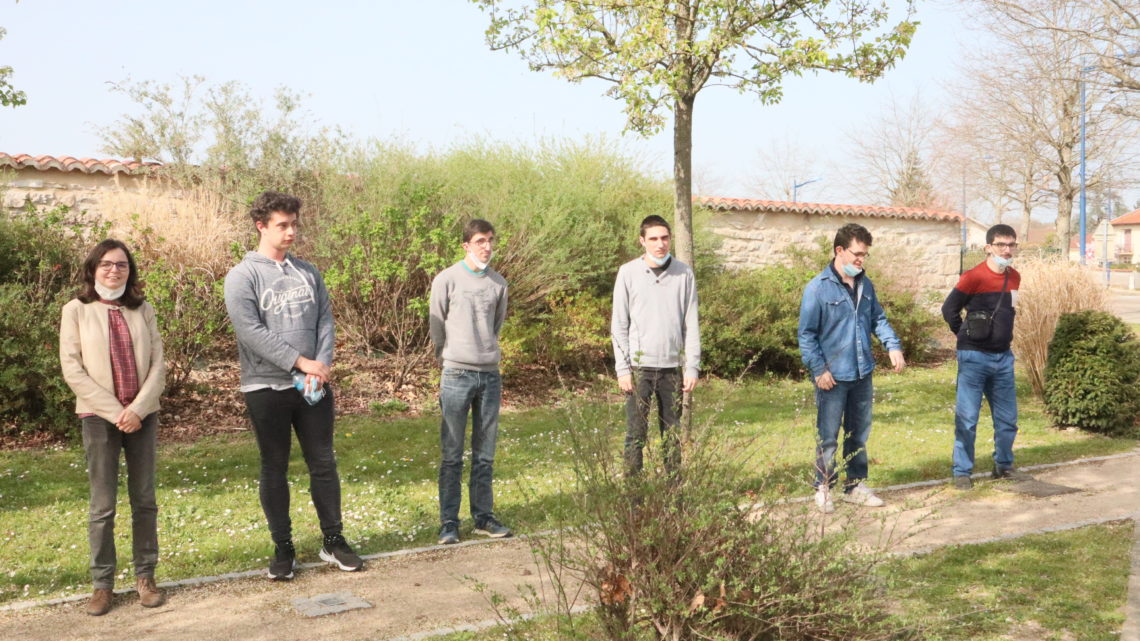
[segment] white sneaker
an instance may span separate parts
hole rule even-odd
[[[815,496],[815,502],[820,511],[825,514],[833,513],[835,511],[835,507],[830,495],[830,489],[826,486],[819,486],[816,491]]]
[[[885,505],[885,502],[874,494],[862,481],[843,496],[843,500],[847,502],[868,507],[881,507]]]

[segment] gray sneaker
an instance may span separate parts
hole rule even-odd
[[[962,490],[969,490],[973,488],[973,482],[971,477],[967,475],[959,475],[953,477],[953,485],[955,489]]]
[[[503,538],[512,536],[512,530],[499,522],[493,517],[489,517],[477,523],[473,533],[494,538]]]
[[[439,535],[438,544],[443,545],[456,544],[460,541],[458,529],[458,525],[452,522],[448,522],[441,527]]]

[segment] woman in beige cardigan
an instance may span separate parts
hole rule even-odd
[[[133,559],[137,590],[143,607],[158,607],[166,599],[155,583],[154,572],[158,556],[155,486],[155,458],[159,400],[164,387],[163,350],[153,307],[145,301],[139,284],[137,266],[126,245],[110,238],[99,243],[88,255],[82,270],[82,288],[78,296],[63,307],[60,332],[60,359],[64,379],[77,397],[75,409],[81,420],[91,491],[88,532],[91,551],[90,566],[94,590],[86,612],[98,616],[110,611],[116,566],[116,554],[113,535],[120,452],[125,453],[132,521]]]

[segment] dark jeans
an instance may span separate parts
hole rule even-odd
[[[493,466],[496,447],[499,414],[501,399],[501,377],[498,371],[482,371],[451,368],[444,368],[442,372],[439,399],[441,411],[440,437],[441,441],[441,461],[439,472],[440,519],[442,524],[459,523],[459,513],[462,497],[463,456],[468,413],[471,417],[471,467],[469,483],[469,494],[471,514],[476,523],[493,516]]]
[[[975,441],[983,396],[989,401],[994,427],[994,465],[996,469],[1012,468],[1014,461],[1013,445],[1018,429],[1017,420],[1018,416],[1014,370],[1014,354],[1008,350],[1002,353],[990,353],[972,350],[961,350],[957,352],[958,370],[955,415],[955,436],[952,471],[955,476],[966,476],[972,473],[975,460]]]
[[[643,450],[647,442],[649,414],[653,397],[657,398],[658,422],[661,433],[665,467],[668,472],[676,471],[680,466],[681,456],[679,444],[679,433],[682,395],[681,391],[682,377],[679,368],[658,369],[654,368],[637,368],[634,372],[635,391],[627,396],[626,403],[627,430],[624,446],[624,455],[627,476],[639,473],[643,467]]]
[[[157,526],[157,507],[155,495],[156,439],[158,417],[157,412],[144,417],[140,431],[128,434],[121,432],[114,424],[99,417],[82,418],[82,437],[85,450],[91,492],[88,531],[90,550],[90,569],[94,588],[113,589],[117,562],[114,534],[120,451],[124,453],[127,466],[129,502],[131,506],[133,562],[136,577],[153,577],[158,557]]]
[[[868,477],[868,460],[866,445],[871,429],[873,386],[871,374],[855,381],[837,381],[833,388],[825,391],[816,387],[817,421],[818,438],[816,453],[816,487],[826,483],[828,487],[834,486],[837,479],[835,456],[838,449],[838,435],[842,424],[844,434],[842,455],[846,465],[846,485],[848,489]]]
[[[291,540],[290,497],[287,474],[293,432],[295,431],[309,472],[310,480],[309,490],[324,535],[338,534],[342,531],[341,508],[341,490],[333,446],[334,406],[332,389],[326,386],[325,395],[317,405],[311,407],[296,389],[277,390],[265,389],[245,393],[246,404],[256,437],[261,459],[260,480],[260,498],[272,539],[276,542]]]

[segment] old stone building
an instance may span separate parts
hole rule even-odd
[[[838,228],[852,222],[861,224],[873,234],[874,241],[867,267],[871,275],[885,274],[913,285],[919,290],[945,292],[955,285],[961,268],[962,218],[957,212],[908,208],[791,202],[707,197],[697,199],[696,204],[712,211],[711,227],[723,240],[720,251],[728,267],[744,269],[787,261],[786,250],[795,246],[806,251],[817,251],[819,238],[826,238],[830,242]]]

